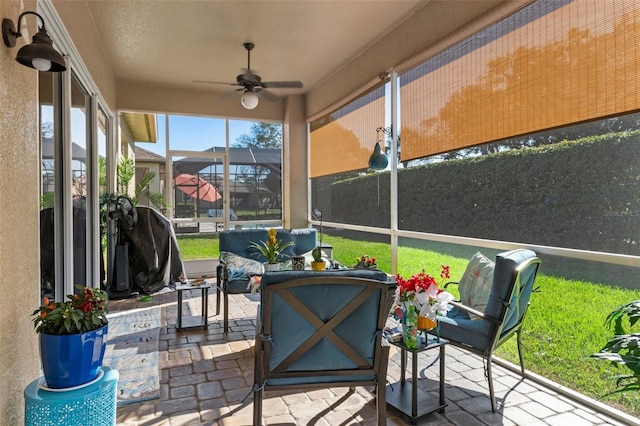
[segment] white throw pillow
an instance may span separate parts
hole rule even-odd
[[[220,260],[225,261],[229,274],[229,281],[234,280],[247,279],[252,275],[264,273],[264,268],[262,262],[240,256],[230,252],[220,252]]]
[[[485,310],[490,293],[494,274],[495,263],[483,255],[478,251],[471,259],[459,283],[459,290],[461,302],[465,305],[482,312]],[[474,315],[469,315],[473,320],[478,318]]]

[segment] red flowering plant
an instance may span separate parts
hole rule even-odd
[[[370,268],[372,269],[377,267],[377,262],[376,258],[368,256],[369,255],[364,255],[356,258],[356,263],[353,268],[363,269]]]
[[[438,284],[435,278],[427,274],[423,271],[413,275],[406,280],[397,274],[397,287],[395,295],[396,315],[399,319],[406,317],[408,311],[413,310],[418,313],[419,318],[426,318],[430,320],[417,327],[421,329],[429,329],[435,327],[436,321],[436,314],[446,314],[448,302],[454,299],[453,295],[439,288]],[[450,271],[449,266],[441,265],[442,269],[440,275],[443,280],[450,278]],[[402,312],[397,312],[399,308]]]
[[[64,302],[53,302],[48,297],[43,297],[43,305],[34,311],[32,315],[36,332],[44,334],[59,335],[79,334],[95,330],[108,324],[106,302],[108,298],[107,293],[99,289],[76,286],[81,290],[80,294],[67,295],[68,300]]]

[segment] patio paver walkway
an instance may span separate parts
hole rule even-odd
[[[252,397],[242,406],[242,401],[249,392],[253,381],[253,344],[258,295],[244,294],[230,296],[230,331],[226,337],[222,332],[221,317],[215,316],[215,291],[209,294],[209,330],[195,329],[176,332],[177,301],[176,292],[156,294],[150,303],[131,299],[109,301],[110,312],[162,305],[162,325],[159,349],[160,399],[118,406],[117,415],[118,426],[252,425]],[[499,412],[492,413],[481,358],[448,345],[446,349],[446,396],[448,403],[444,413],[432,413],[420,420],[417,424],[440,425],[531,425],[572,426],[640,424],[638,420],[621,413],[617,420],[562,395],[543,385],[528,379],[521,381],[519,375],[499,366],[493,369]],[[358,387],[353,395],[343,387],[299,393],[284,393],[266,392],[263,408],[263,422],[267,425],[375,425],[375,402],[368,389]],[[434,361],[438,351],[427,351],[419,355],[420,387],[438,397],[438,363]],[[387,381],[394,382],[400,378],[400,352],[392,347]],[[184,312],[198,313],[200,307],[200,291],[185,293]],[[387,424],[391,426],[411,424],[394,409],[389,406]],[[338,406],[329,407],[342,400]]]

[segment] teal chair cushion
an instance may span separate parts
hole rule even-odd
[[[316,332],[316,328],[277,294],[272,292],[272,302],[268,309],[271,316],[271,332],[269,338],[271,345],[269,368],[273,369],[289,356],[298,346]],[[344,320],[334,328],[335,334],[348,343],[369,363],[373,363],[375,338],[377,331],[376,324],[370,319],[378,314],[380,297],[388,297],[378,290]],[[339,285],[324,284],[311,286],[302,286],[291,288],[291,294],[312,311],[315,316],[324,322],[331,318],[352,300],[364,288],[359,285]],[[288,367],[286,371],[309,371],[351,369],[358,367],[327,338],[323,338],[309,351]],[[301,278],[324,276],[344,276],[364,278],[387,282],[388,278],[384,272],[363,270],[319,271],[286,271],[270,273],[263,276],[262,283],[260,316],[263,325],[265,320],[263,307],[266,287],[281,282]],[[310,383],[309,377],[302,379],[289,378],[283,379],[269,379],[270,384]],[[345,377],[320,376],[310,380],[315,383],[352,380]],[[371,380],[372,376],[363,376],[361,380]]]

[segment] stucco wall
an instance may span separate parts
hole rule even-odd
[[[69,35],[82,59],[82,63],[87,67],[92,79],[98,87],[106,103],[113,111],[116,107],[116,86],[111,65],[104,51],[93,22],[93,18],[90,13],[86,1],[51,0]]]
[[[19,40],[16,48],[10,49],[0,42],[0,97],[3,107],[0,113],[0,167],[2,171],[0,182],[0,283],[1,302],[0,307],[0,383],[2,387],[0,394],[0,425],[23,425],[23,388],[40,375],[37,335],[33,330],[30,314],[39,304],[39,169],[37,71],[18,64],[14,56],[25,41]],[[23,1],[3,0],[0,4],[0,17],[7,17],[16,21],[21,11],[36,9],[35,1]],[[30,38],[34,33],[37,20],[32,17],[27,19]]]

